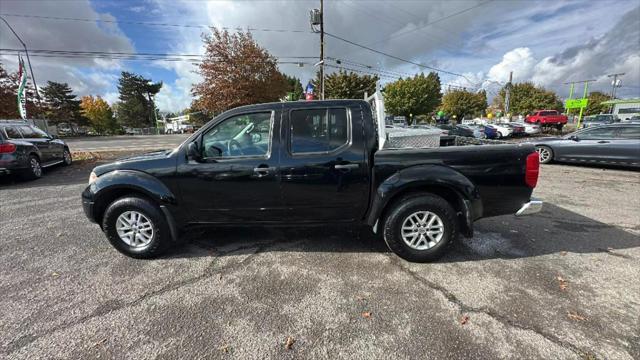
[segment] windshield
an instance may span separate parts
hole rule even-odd
[[[597,115],[588,120],[588,121],[593,122],[607,122],[612,120],[612,116],[608,115]]]

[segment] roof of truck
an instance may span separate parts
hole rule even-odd
[[[234,112],[238,110],[244,111],[249,110],[259,110],[267,108],[272,108],[278,105],[282,106],[287,109],[296,108],[307,107],[312,108],[316,107],[339,106],[343,106],[356,103],[362,103],[366,104],[365,100],[359,99],[333,99],[331,100],[314,100],[310,101],[302,100],[286,102],[276,102],[266,103],[247,105],[239,107],[229,110]]]

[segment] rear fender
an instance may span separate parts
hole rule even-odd
[[[437,195],[439,190],[455,196],[448,199],[457,211],[462,225],[461,230],[464,235],[473,236],[473,221],[482,216],[482,204],[478,189],[467,177],[450,167],[431,164],[433,165],[420,165],[407,168],[399,171],[382,182],[376,190],[371,208],[366,220],[367,224],[373,226],[384,216],[385,212],[391,203],[405,194],[413,192],[431,192]]]

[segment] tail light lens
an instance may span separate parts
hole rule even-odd
[[[2,143],[4,144],[0,144],[0,154],[11,153],[15,152],[17,147],[16,146],[15,144],[9,143]]]
[[[536,187],[539,175],[539,156],[537,152],[533,152],[527,156],[526,160],[525,181],[528,186],[532,188]]]

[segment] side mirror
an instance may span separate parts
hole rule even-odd
[[[187,147],[187,156],[191,159],[195,160],[196,161],[200,161],[202,158],[200,148],[197,141],[192,141],[194,142],[189,143]]]
[[[53,134],[49,134],[50,139],[59,139],[59,136]]]
[[[576,142],[580,140],[578,137],[579,136],[573,135],[568,138],[570,140],[576,141]]]

